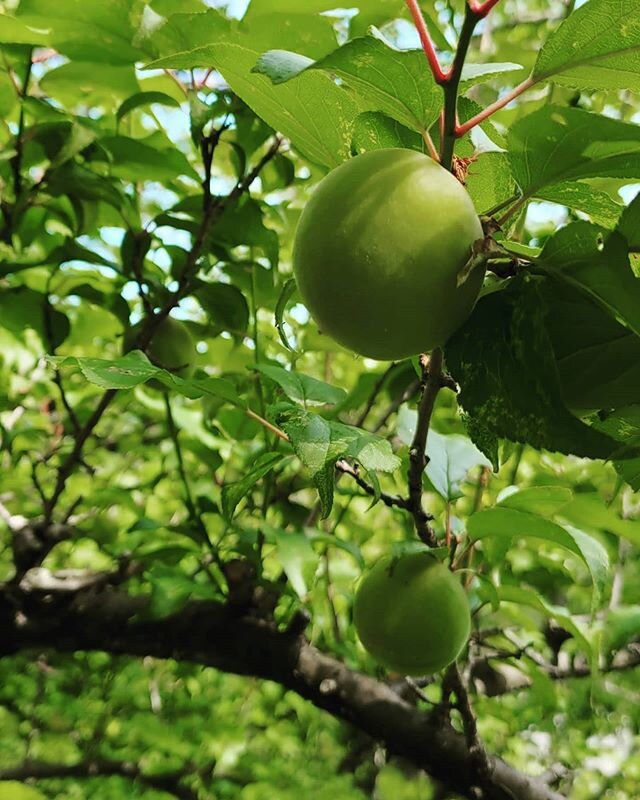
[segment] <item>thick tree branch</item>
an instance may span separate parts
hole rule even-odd
[[[160,620],[142,620],[147,601],[143,596],[131,597],[111,585],[95,586],[87,590],[46,596],[36,591],[24,592],[14,585],[0,587],[0,657],[24,650],[49,648],[63,652],[97,650],[140,657],[172,658],[213,667],[224,671],[276,681],[338,718],[348,721],[374,739],[381,741],[391,753],[403,756],[466,798],[476,798],[477,771],[475,759],[464,738],[447,725],[437,725],[428,715],[405,701],[389,686],[350,669],[337,660],[317,650],[304,639],[297,625],[282,633],[266,620],[241,615],[238,611],[215,602],[193,602],[171,617]],[[498,758],[488,758],[488,780],[493,800],[563,800],[543,782],[518,772]]]

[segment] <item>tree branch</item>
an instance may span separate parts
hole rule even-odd
[[[329,713],[352,724],[371,737],[384,743],[389,752],[406,758],[467,799],[476,797],[477,769],[465,738],[448,726],[436,725],[429,715],[406,702],[386,684],[352,670],[339,661],[317,650],[303,638],[297,625],[282,633],[266,620],[238,615],[239,611],[216,602],[192,602],[170,618],[143,621],[140,616],[149,602],[142,596],[130,596],[118,588],[106,585],[82,591],[56,594],[53,599],[35,591],[26,593],[14,586],[0,587],[0,657],[24,650],[49,648],[62,652],[97,650],[138,657],[150,656],[193,662],[228,672],[276,681]],[[498,758],[487,759],[492,800],[563,800],[561,796],[542,782],[517,771]]]
[[[410,508],[419,538],[430,547],[437,547],[437,540],[434,532],[429,523],[430,516],[424,511],[422,502],[423,482],[423,473],[427,463],[426,454],[426,445],[428,432],[436,398],[442,384],[443,353],[441,348],[434,348],[426,366],[423,362],[423,372],[427,377],[419,407],[416,428],[409,453],[410,462],[408,476],[409,498]]]

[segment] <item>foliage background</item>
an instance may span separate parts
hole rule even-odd
[[[335,48],[377,26],[397,47],[419,46],[401,1],[375,0],[357,14],[322,14],[332,3],[254,0],[241,23],[244,7],[187,0],[23,1],[0,3],[0,195],[0,403],[1,467],[0,578],[8,598],[29,574],[21,614],[64,614],[64,600],[39,588],[43,570],[72,582],[99,572],[114,576],[135,596],[149,596],[148,618],[166,618],[192,600],[225,601],[286,626],[302,608],[311,614],[306,635],[315,646],[380,679],[389,679],[359,646],[349,618],[355,583],[366,566],[393,546],[416,544],[410,515],[376,498],[404,495],[420,373],[417,359],[390,366],[355,357],[318,333],[288,282],[292,233],[306,197],[326,171],[355,152],[390,143],[425,149],[421,132],[430,127],[436,140],[441,99],[420,52],[406,58],[375,38],[357,39],[349,59]],[[594,22],[624,6],[629,54],[612,50],[604,65],[556,72],[457,143],[457,154],[471,157],[467,186],[479,212],[488,211],[523,189],[522,208],[505,223],[506,244],[541,281],[495,275],[493,288],[446,354],[448,367],[462,386],[463,419],[452,391],[440,391],[430,433],[424,501],[438,535],[478,538],[469,583],[477,627],[467,672],[481,737],[487,748],[526,773],[545,775],[570,798],[635,798],[639,792],[637,639],[640,620],[638,461],[619,452],[638,439],[640,401],[638,291],[628,258],[637,270],[639,150],[637,2],[590,1]],[[101,653],[61,653],[36,645],[0,660],[0,792],[3,798],[229,797],[443,798],[455,795],[416,767],[276,683],[224,673],[188,662]],[[541,47],[579,4],[509,1],[496,7],[471,40],[470,62],[488,66],[466,76],[460,108],[463,122],[537,69]],[[143,382],[157,372],[135,353],[122,360],[123,332],[156,309],[173,305],[198,342],[196,380],[181,382],[165,374],[169,400]],[[278,85],[250,69],[272,47],[328,63]],[[432,36],[446,63],[461,27],[463,3],[423,3]],[[226,563],[255,569],[258,595],[235,596]],[[510,335],[523,349],[516,359],[491,324],[515,308]],[[358,462],[373,498],[347,475],[335,481],[335,461]],[[117,388],[80,455],[73,449],[105,395]],[[392,84],[380,87],[357,59],[374,52]],[[428,711],[442,699],[441,680],[425,684],[418,705]],[[547,63],[566,57],[566,45],[546,48]],[[259,419],[288,432],[293,449]],[[249,193],[243,180],[263,166]],[[28,537],[43,523],[41,545]]]

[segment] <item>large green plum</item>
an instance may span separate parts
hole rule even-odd
[[[425,551],[393,558],[389,556],[381,558],[361,581],[357,589],[353,611],[355,628],[364,647],[377,660],[389,669],[407,675],[419,675],[437,672],[455,660],[467,641],[470,631],[470,611],[466,595],[459,581],[450,570]]]
[[[294,242],[293,269],[302,298],[321,330],[340,344],[360,354],[378,359],[399,359],[429,350],[444,343],[471,313],[483,281],[484,270],[476,267],[459,287],[456,279],[471,255],[473,243],[483,237],[482,228],[469,195],[457,179],[426,155],[412,150],[390,148],[368,152],[343,163],[324,178],[313,193],[300,218]]]

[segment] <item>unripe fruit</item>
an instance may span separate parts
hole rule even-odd
[[[148,358],[156,366],[165,369],[182,378],[187,378],[192,375],[195,367],[196,349],[192,336],[184,323],[168,315],[156,328],[149,343],[145,349]],[[124,339],[124,347],[125,353],[135,345],[135,338],[141,326],[136,325],[126,333]],[[153,380],[148,383],[155,388],[166,388],[157,381]]]
[[[427,156],[412,150],[391,148],[368,152],[341,164],[320,182],[300,217],[294,244],[293,268],[302,298],[321,330],[342,345],[363,355],[379,359],[400,359],[429,350],[444,343],[469,315],[482,285],[484,270],[476,267],[460,287],[456,279],[471,255],[474,241],[484,238],[481,224],[466,190],[452,175]]]
[[[382,557],[362,580],[357,590],[353,611],[355,628],[362,643],[374,658],[389,669],[405,675],[422,675],[437,672],[455,660],[467,641],[470,631],[470,612],[466,595],[458,580],[447,568],[425,551],[396,557]]]

